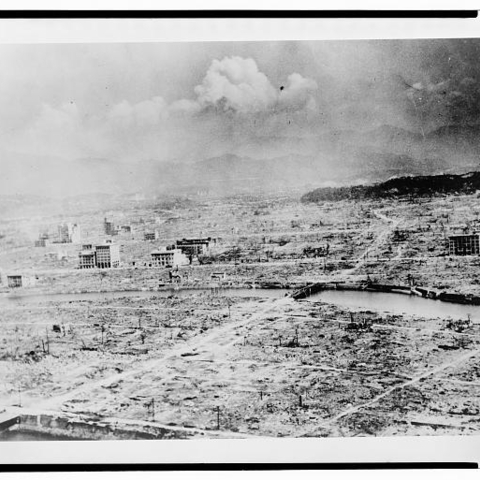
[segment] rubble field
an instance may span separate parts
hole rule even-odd
[[[289,297],[276,299],[242,298],[198,294],[188,298],[159,298],[147,308],[143,299],[117,299],[91,305],[87,302],[69,302],[3,311],[0,356],[1,382],[0,403],[57,412],[83,420],[110,423],[121,421],[144,422],[236,435],[283,436],[425,435],[475,433],[479,430],[480,395],[480,326],[474,325],[460,334],[445,327],[441,321],[356,311],[352,316],[348,310],[316,301],[295,301]]]
[[[146,423],[191,431],[193,435],[301,437],[376,435],[453,435],[478,433],[480,405],[480,325],[472,322],[457,329],[443,317],[434,318],[355,309],[323,302],[316,297],[297,302],[287,295],[295,286],[311,282],[352,282],[368,279],[391,285],[415,285],[461,293],[480,294],[479,256],[450,257],[446,243],[449,234],[478,227],[480,216],[477,195],[457,195],[417,200],[397,199],[301,204],[295,196],[238,196],[221,200],[208,198],[158,204],[153,201],[114,203],[101,213],[83,208],[72,209],[68,218],[82,225],[85,241],[101,241],[104,216],[131,227],[133,232],[112,237],[121,247],[122,267],[108,270],[78,270],[78,244],[54,244],[38,249],[31,245],[40,228],[53,228],[65,215],[12,216],[1,220],[0,265],[4,274],[13,271],[36,277],[34,284],[17,289],[17,295],[37,296],[22,304],[7,300],[14,294],[4,283],[0,284],[0,406],[55,413],[69,418],[112,424],[126,422],[141,429]],[[180,269],[181,284],[171,286],[167,269],[148,267],[150,251],[191,235],[215,238],[209,253]],[[257,291],[269,285],[286,289],[268,298]],[[84,292],[110,292],[116,295],[86,299],[74,294]],[[234,295],[227,289],[255,287],[249,294]],[[143,232],[158,230],[158,240],[144,241]],[[152,292],[148,297],[134,294],[136,290]],[[168,294],[154,293],[160,288],[172,288]],[[72,293],[70,300],[52,294]],[[323,248],[322,254],[311,254],[313,248]],[[192,288],[186,295],[174,290]]]

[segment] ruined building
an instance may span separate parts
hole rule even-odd
[[[81,240],[80,226],[69,222],[58,225],[58,243],[77,243]]]
[[[7,278],[7,283],[9,288],[13,288],[22,287],[23,284],[22,277],[21,275],[8,275]]]
[[[189,256],[197,256],[206,253],[212,240],[209,236],[208,238],[194,238],[178,240],[176,242],[176,247],[182,251],[185,255]]]
[[[35,279],[33,276],[18,274],[10,274],[12,275],[7,275],[7,286],[10,288],[17,288],[27,286],[31,286],[35,284]]]
[[[109,236],[117,235],[118,231],[115,227],[115,226],[114,222],[108,221],[107,218],[104,218],[104,231],[106,235],[111,235]]]
[[[98,268],[115,268],[119,266],[120,262],[120,250],[118,244],[109,243],[108,241],[103,244],[96,245],[95,249],[96,253],[96,264]]]
[[[459,234],[450,236],[448,244],[449,248],[449,255],[476,255],[480,254],[480,234]]]
[[[82,251],[79,254],[79,269],[102,268],[115,268],[120,266],[120,249],[118,244],[114,244],[108,241],[104,243],[97,245],[93,248],[93,245],[83,245]]]
[[[40,234],[38,239],[34,242],[35,247],[46,247],[49,243],[49,235],[46,233],[42,233],[44,234]]]
[[[153,241],[158,239],[158,232],[156,231],[152,232],[145,232],[144,235],[144,240],[147,241]]]
[[[156,267],[176,267],[189,264],[189,261],[186,255],[182,253],[181,249],[170,249],[164,248],[151,252],[152,265]]]
[[[90,269],[96,267],[96,262],[95,251],[91,244],[84,244],[79,254],[79,269]]]

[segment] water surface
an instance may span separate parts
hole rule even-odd
[[[414,315],[427,318],[442,318],[467,319],[469,313],[472,321],[480,322],[480,305],[473,305],[457,304],[430,299],[412,295],[399,294],[387,292],[325,290],[311,296],[309,299],[322,301],[344,307],[403,315]]]

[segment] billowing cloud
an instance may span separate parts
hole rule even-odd
[[[132,105],[128,101],[124,101],[114,106],[107,114],[107,119],[113,122],[124,126],[144,128],[157,125],[168,117],[168,106],[164,99],[160,95],[148,100],[142,101]]]
[[[199,112],[201,108],[198,102],[192,100],[186,99],[181,99],[171,103],[168,110],[170,114],[176,114],[193,115]]]
[[[195,88],[199,105],[203,107],[213,106],[225,110],[231,110],[242,113],[247,113],[267,110],[273,107],[277,100],[276,90],[264,73],[260,72],[255,61],[251,58],[246,59],[239,57],[227,57],[222,60],[214,60],[208,70],[203,82]]]
[[[316,104],[312,93],[318,88],[316,82],[297,73],[293,73],[277,86],[259,69],[254,59],[235,56],[212,61],[201,83],[193,89],[193,98],[183,98],[168,102],[160,95],[134,103],[126,99],[117,102],[105,110],[92,113],[86,108],[71,101],[55,106],[45,104],[27,129],[28,145],[34,146],[35,151],[69,157],[93,155],[100,156],[133,156],[137,152],[142,155],[153,156],[160,151],[167,152],[169,143],[178,143],[174,138],[185,136],[203,138],[207,124],[218,132],[229,136],[234,128],[244,133],[252,129],[257,130],[256,121],[260,121],[263,130],[276,130],[287,122],[286,115],[293,121],[293,114],[315,109]]]
[[[298,109],[306,106],[308,102],[312,100],[311,92],[317,88],[316,82],[306,78],[297,73],[291,74],[288,78],[285,86],[274,87],[266,75],[258,69],[256,62],[252,58],[227,57],[222,60],[214,60],[208,70],[203,82],[195,88],[198,104],[203,108],[214,107],[220,110],[232,111],[244,114],[273,111],[278,107]]]
[[[315,107],[315,101],[311,94],[315,90],[317,89],[317,84],[314,80],[306,78],[297,73],[293,73],[288,77],[286,85],[280,92],[278,102],[286,108],[297,110],[306,107],[311,109]]]

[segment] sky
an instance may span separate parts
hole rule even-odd
[[[0,47],[0,151],[61,158],[68,161],[80,158],[105,158],[136,162],[144,160],[166,161],[189,160],[216,152],[228,152],[232,140],[260,145],[264,137],[313,137],[332,130],[370,130],[386,124],[424,134],[446,124],[477,124],[480,108],[480,42],[476,40],[449,40],[268,42],[6,45]]]

